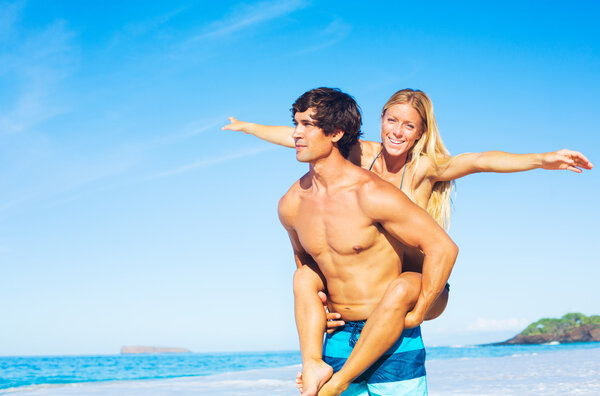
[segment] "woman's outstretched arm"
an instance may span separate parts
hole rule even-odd
[[[569,170],[577,173],[581,173],[583,169],[592,169],[593,165],[590,162],[582,153],[576,151],[565,149],[559,151],[544,153],[522,154],[515,154],[497,151],[493,151],[478,153],[465,153],[453,157],[449,157],[446,161],[442,161],[434,170],[433,178],[437,181],[445,181],[454,180],[470,174],[481,172],[494,172],[505,173],[526,171],[539,168],[553,170]]]
[[[253,135],[268,142],[291,148],[295,147],[295,143],[292,137],[294,129],[293,127],[281,126],[268,126],[247,122],[240,121],[233,117],[229,117],[230,124],[224,126],[221,130],[227,130],[238,131]]]

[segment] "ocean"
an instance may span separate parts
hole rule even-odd
[[[138,355],[57,356],[0,357],[0,394],[63,395],[80,394],[148,394],[148,388],[155,388],[155,394],[171,394],[174,386],[187,390],[194,394],[252,394],[248,389],[257,386],[264,392],[266,388],[293,390],[294,372],[299,369],[300,355],[298,351],[280,351],[282,352],[158,354]],[[442,367],[444,372],[464,361],[483,362],[481,366],[494,367],[504,358],[522,357],[536,360],[540,356],[566,356],[570,353],[591,358],[592,366],[596,361],[597,371],[600,375],[600,343],[579,343],[571,344],[519,346],[475,346],[427,347],[428,370],[431,383],[432,374],[429,366]],[[204,393],[200,391],[211,384],[224,387],[220,391],[213,389]],[[165,387],[165,393],[157,392],[160,387]],[[113,393],[116,383],[120,390]],[[239,393],[235,393],[236,386],[240,387]],[[281,394],[273,390],[270,394]],[[96,392],[91,389],[105,389]],[[532,364],[524,363],[526,368]]]

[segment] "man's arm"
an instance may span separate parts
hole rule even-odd
[[[269,126],[247,122],[240,121],[233,117],[229,117],[230,124],[224,126],[221,130],[227,130],[238,131],[253,135],[268,142],[291,148],[295,147],[295,143],[292,137],[294,130],[294,128],[286,126]]]
[[[294,275],[294,310],[302,360],[302,372],[304,383],[304,389],[314,389],[315,393],[318,389],[332,374],[333,369],[322,360],[323,348],[323,334],[326,329],[326,315],[321,301],[317,293],[325,288],[324,279],[318,275],[315,261],[305,250],[296,231],[293,226],[295,218],[298,212],[298,196],[294,193],[295,184],[280,201],[278,210],[281,223],[288,232],[293,248],[297,269]]]
[[[314,259],[305,251],[293,226],[294,219],[296,215],[298,203],[298,198],[293,191],[296,185],[294,185],[280,200],[278,206],[278,215],[281,223],[287,232],[294,252],[295,261],[298,269],[305,264],[316,265]]]
[[[419,248],[424,254],[421,290],[416,305],[406,318],[407,327],[413,327],[422,323],[428,310],[442,291],[449,277],[458,253],[458,248],[444,231],[427,212],[415,204],[403,193],[389,183],[378,180],[373,185],[365,186],[361,199],[364,204],[365,212],[375,221],[381,224],[386,231],[403,244]]]
[[[526,171],[539,168],[551,170],[570,170],[580,174],[583,169],[592,169],[593,165],[581,152],[563,149],[555,152],[526,154],[515,154],[498,151],[492,151],[477,153],[464,153],[441,161],[437,167],[433,167],[431,176],[434,181],[448,181],[457,179],[473,173],[484,172],[491,172],[506,173]]]

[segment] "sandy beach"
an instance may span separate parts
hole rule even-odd
[[[592,349],[570,350],[542,353],[489,358],[473,358],[432,360],[427,362],[429,394],[433,396],[460,395],[498,396],[503,395],[600,395],[600,347]],[[227,373],[216,375],[160,380],[122,381],[36,387],[7,393],[11,395],[48,396],[92,395],[147,396],[162,396],[215,395],[228,396],[297,395],[293,379],[300,366],[288,366],[279,368]]]
[[[453,395],[477,395],[481,396],[524,395],[600,395],[600,349],[562,351],[529,355],[471,359],[434,360],[427,363],[429,391],[432,396]]]

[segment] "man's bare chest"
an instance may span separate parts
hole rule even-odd
[[[315,259],[324,254],[349,255],[357,254],[370,248],[376,243],[381,236],[378,225],[362,211],[359,204],[355,200],[339,198],[339,199],[332,198],[328,199],[307,199],[302,201],[294,226],[303,247]]]

